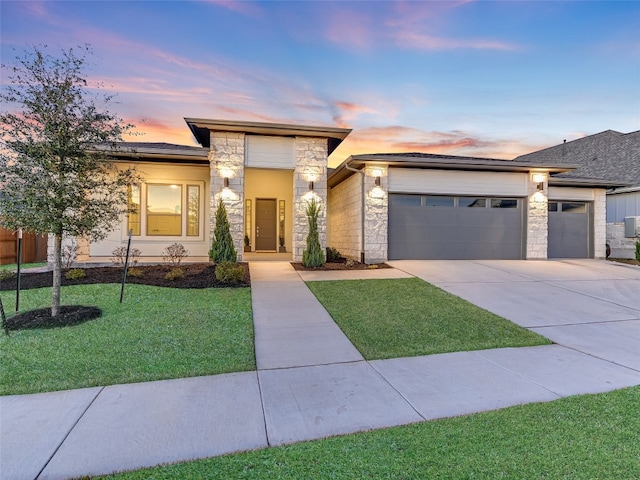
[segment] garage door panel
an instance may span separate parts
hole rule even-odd
[[[488,208],[407,206],[391,199],[389,209],[389,259],[523,259],[523,214],[522,205],[518,208]]]
[[[549,214],[548,219],[548,258],[592,258],[592,250],[591,203],[587,202],[564,201],[560,202],[551,201]],[[584,210],[578,209],[580,205],[584,206]]]

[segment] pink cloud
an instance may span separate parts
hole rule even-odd
[[[515,50],[519,47],[515,45],[499,41],[483,39],[458,39],[439,37],[408,30],[399,30],[394,36],[396,42],[400,47],[437,51],[459,49],[503,50],[507,51]]]
[[[255,3],[248,0],[207,0],[207,3],[222,7],[237,13],[253,16],[261,13],[260,7]]]
[[[325,35],[328,40],[341,45],[361,49],[365,49],[372,46],[376,36],[370,16],[362,10],[358,12],[342,9],[338,11],[333,11],[330,17]]]

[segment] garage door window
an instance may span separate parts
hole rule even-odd
[[[491,199],[491,208],[506,208],[511,209],[518,208],[518,200],[516,199],[511,199],[505,198],[507,199]]]
[[[567,213],[586,213],[587,209],[585,203],[581,202],[562,202],[562,212]]]
[[[412,206],[421,207],[421,195],[394,195],[390,197],[392,205],[403,206]]]
[[[426,196],[426,207],[454,207],[454,197],[448,196]]]
[[[486,208],[486,199],[484,198],[464,197],[460,197],[459,200],[458,206],[463,208],[465,207],[469,207]]]

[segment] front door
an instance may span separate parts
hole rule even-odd
[[[277,246],[277,225],[276,221],[277,217],[277,204],[276,199],[256,199],[256,230],[255,234],[256,242],[255,251],[275,251]]]

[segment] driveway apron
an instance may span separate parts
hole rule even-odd
[[[598,260],[532,261],[489,260],[467,261],[404,261],[388,262],[401,270],[417,276],[475,304],[545,336],[558,344],[640,372],[640,268]]]

